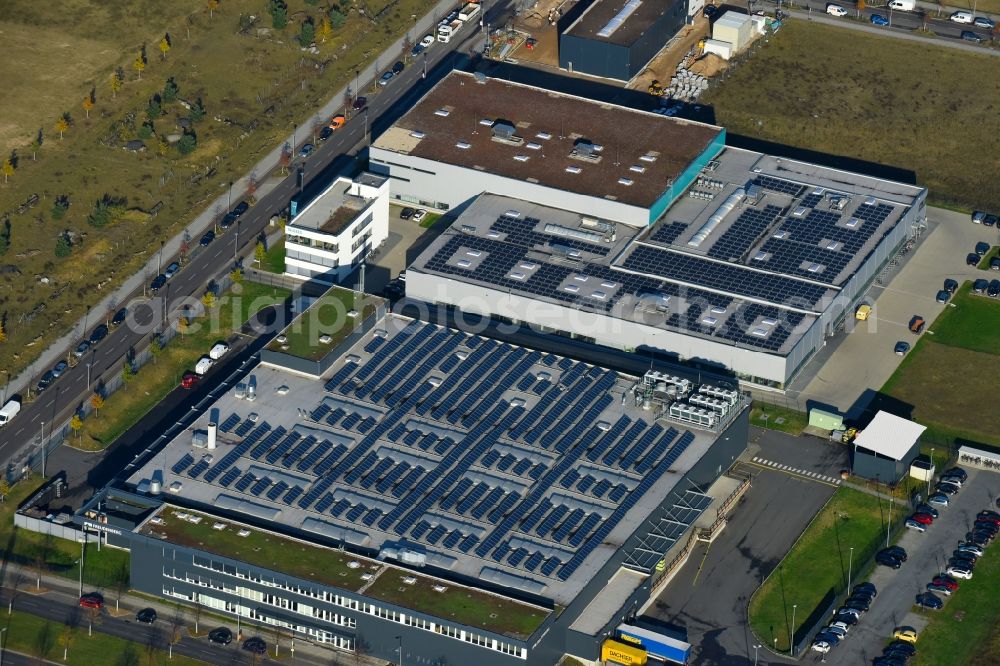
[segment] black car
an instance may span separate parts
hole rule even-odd
[[[976,531],[981,531],[990,533],[996,535],[1000,529],[994,522],[990,521],[977,519],[974,523],[973,528]]]
[[[991,280],[988,286],[987,291],[987,295],[994,298],[1000,296],[1000,280]]]
[[[255,654],[264,654],[266,651],[266,642],[262,639],[258,637],[252,637],[243,642],[242,648]]]
[[[911,656],[915,656],[917,651],[914,645],[905,641],[897,640],[888,645],[883,652],[894,651],[900,652]]]
[[[223,645],[227,645],[232,642],[233,636],[232,631],[225,627],[219,627],[209,632],[208,639],[213,643]]]
[[[977,267],[981,258],[979,254],[973,253],[969,253],[966,258],[966,262],[968,266]]]
[[[902,565],[903,561],[884,551],[880,551],[875,557],[876,563],[885,566],[895,569],[899,569]]]
[[[368,102],[367,97],[363,96],[357,96],[352,105],[353,109],[358,110],[362,110],[367,106]]]
[[[1000,217],[994,214],[988,214],[983,217],[982,224],[987,227],[992,227],[1000,225]]]
[[[975,293],[982,294],[986,292],[990,283],[985,279],[976,279],[973,285],[973,289]]]
[[[936,297],[936,301],[939,303],[946,303],[949,301],[951,294],[946,290],[938,290]]]
[[[157,614],[154,608],[146,608],[139,611],[136,616],[136,620],[141,623],[148,624],[153,624],[157,618]]]
[[[892,655],[883,655],[875,658],[872,662],[872,666],[906,666],[906,660]]]
[[[989,265],[990,270],[1000,271],[1000,257],[993,257],[990,261],[990,267]]]
[[[923,608],[937,610],[942,608],[944,604],[941,598],[930,592],[927,592],[916,595],[916,605],[917,605]]]
[[[326,126],[321,131],[318,136],[318,141],[324,141],[328,139],[334,132],[333,128]]]
[[[402,209],[400,213],[400,219],[407,220],[411,219],[415,213],[415,209],[408,207]]]
[[[981,43],[985,40],[980,35],[972,31],[966,30],[961,32],[961,39],[965,41],[976,43]]]
[[[109,331],[108,326],[101,324],[94,329],[89,339],[91,346],[97,346],[103,339],[107,337]]]
[[[249,204],[245,201],[241,201],[233,210],[232,212],[238,218],[245,214],[249,208]]]
[[[224,230],[229,228],[237,221],[239,216],[234,213],[236,212],[230,212],[225,215],[222,219],[219,224],[220,228]],[[207,245],[202,238],[202,245]]]
[[[935,519],[939,518],[939,514],[938,510],[931,506],[922,502],[915,507],[915,512],[928,514]]]
[[[165,275],[160,274],[154,278],[150,284],[150,291],[154,294],[167,283],[167,279]]]
[[[867,613],[870,608],[870,602],[867,598],[857,597],[852,597],[844,602],[843,607],[850,609],[855,609]]]
[[[844,624],[848,626],[854,626],[858,624],[858,617],[853,614],[849,613],[837,613],[832,618],[831,622],[839,622]]]
[[[993,535],[990,533],[982,531],[973,531],[966,534],[965,541],[974,545],[984,548],[991,543],[993,539]]]
[[[947,470],[943,473],[943,476],[956,476],[960,478],[964,484],[968,479],[968,473],[963,469],[959,467],[954,467]]]
[[[967,560],[951,557],[947,562],[947,567],[950,568],[967,570],[970,572],[974,571],[975,565]]]
[[[960,489],[956,485],[944,482],[937,484],[936,491],[950,496],[958,493]]]
[[[964,550],[955,550],[952,554],[952,559],[961,560],[965,560],[974,565],[978,558],[975,554]]]
[[[215,237],[215,233],[213,231],[209,231],[200,239],[200,244],[202,247],[206,247],[214,241]]]
[[[857,585],[853,588],[852,594],[866,594],[873,598],[877,596],[877,588],[872,582],[865,582]]]
[[[40,393],[47,389],[54,381],[55,377],[51,370],[43,374],[36,386],[36,392]]]
[[[887,548],[882,551],[888,553],[904,562],[907,561],[908,557],[907,553],[903,547],[896,545]]]
[[[978,242],[975,246],[974,252],[980,257],[985,256],[989,252],[990,248],[989,243],[985,242]]]
[[[392,72],[397,75],[403,71],[405,67],[404,63],[401,61],[397,61],[392,68]]]
[[[953,279],[945,279],[943,285],[943,289],[949,292],[949,294],[954,294],[957,290],[959,285],[957,281]]]
[[[120,308],[114,315],[111,321],[111,327],[116,327],[121,324],[126,320],[128,313],[127,308]]]

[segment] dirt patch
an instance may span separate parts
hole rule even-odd
[[[708,36],[710,28],[709,21],[699,14],[692,25],[684,27],[665,49],[661,50],[640,74],[627,87],[639,90],[647,90],[654,80],[666,84],[671,78],[682,60],[696,49],[698,42]]]
[[[718,55],[710,53],[697,59],[689,68],[691,72],[705,77],[710,78],[727,68],[728,63]]]

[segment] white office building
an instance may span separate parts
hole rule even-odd
[[[388,236],[389,182],[388,178],[364,172],[354,180],[343,177],[337,179],[321,194],[288,222],[285,229],[286,257],[285,275],[302,280],[317,280],[334,284],[344,280],[361,262],[369,251],[382,243]]]

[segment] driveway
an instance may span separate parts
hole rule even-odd
[[[912,253],[906,257],[897,274],[884,286],[874,286],[869,295],[874,311],[868,321],[847,320],[848,330],[828,340],[827,345],[811,363],[821,365],[818,371],[806,367],[803,376],[804,389],[794,381],[789,392],[804,410],[810,401],[830,406],[851,417],[858,417],[867,405],[858,399],[870,395],[866,390],[878,391],[899,365],[901,358],[892,352],[897,341],[904,340],[913,343],[916,337],[907,328],[910,318],[917,313],[931,323],[946,306],[936,302],[935,297],[947,278],[963,281],[992,275],[965,265],[965,258],[979,240],[997,245],[1000,231],[971,223],[968,215],[935,208],[928,208],[929,227]]]
[[[693,551],[688,561],[646,612],[648,616],[685,630],[689,641],[694,647],[692,663],[713,666],[743,666],[753,662],[755,641],[747,624],[747,606],[752,593],[775,567],[809,522],[834,491],[832,485],[779,470],[743,465],[740,471],[753,474],[752,487],[740,504],[730,515],[728,525],[712,544],[699,544]],[[758,664],[789,663],[761,648],[758,653]]]
[[[909,559],[898,571],[879,566],[870,578],[879,592],[870,609],[846,639],[826,657],[826,663],[843,664],[870,664],[873,658],[879,655],[897,625],[911,625],[919,630],[926,626],[930,611],[916,611],[914,607],[915,595],[924,591],[927,583],[944,568],[957,542],[963,539],[978,511],[995,507],[995,499],[1000,492],[1000,475],[986,471],[968,470],[969,481],[958,495],[954,496],[950,507],[940,510],[940,517],[924,534],[907,530],[898,543],[906,549]],[[808,664],[822,661],[819,655],[811,655],[804,659]],[[971,581],[960,581],[960,586],[971,586],[977,584],[974,577]]]

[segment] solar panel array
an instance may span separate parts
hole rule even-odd
[[[742,260],[752,247],[756,245],[763,233],[776,221],[783,211],[779,206],[767,205],[762,209],[751,207],[743,210],[739,216],[727,230],[713,243],[708,252],[708,256],[724,260]]]
[[[802,196],[807,189],[805,186],[782,179],[764,175],[760,175],[753,179],[753,183],[765,190],[798,198]]]
[[[650,235],[649,240],[658,243],[669,245],[673,244],[680,235],[687,229],[688,225],[682,222],[674,222],[669,224],[663,223]]]
[[[391,344],[377,344],[366,361],[345,363],[325,385],[325,392],[309,412],[331,434],[327,438],[258,422],[224,457],[194,473],[200,464],[188,453],[171,469],[200,479],[255,501],[296,506],[333,524],[350,524],[363,531],[381,530],[393,539],[401,537],[433,550],[475,556],[532,576],[566,580],[668,468],[693,437],[636,416],[619,415],[605,430],[596,425],[622,401],[616,373],[496,341],[448,331],[430,324],[414,322],[392,336]],[[532,402],[519,407],[508,400],[517,395]],[[544,369],[552,378],[543,382],[535,375]],[[441,385],[431,386],[428,377],[442,377]],[[366,433],[359,425],[370,422]]]
[[[490,227],[491,231],[506,234],[507,242],[526,247],[538,247],[555,244],[581,251],[604,256],[608,254],[608,248],[601,245],[563,236],[554,235],[533,230],[541,223],[540,219],[529,217],[515,219],[505,215],[499,217]]]

